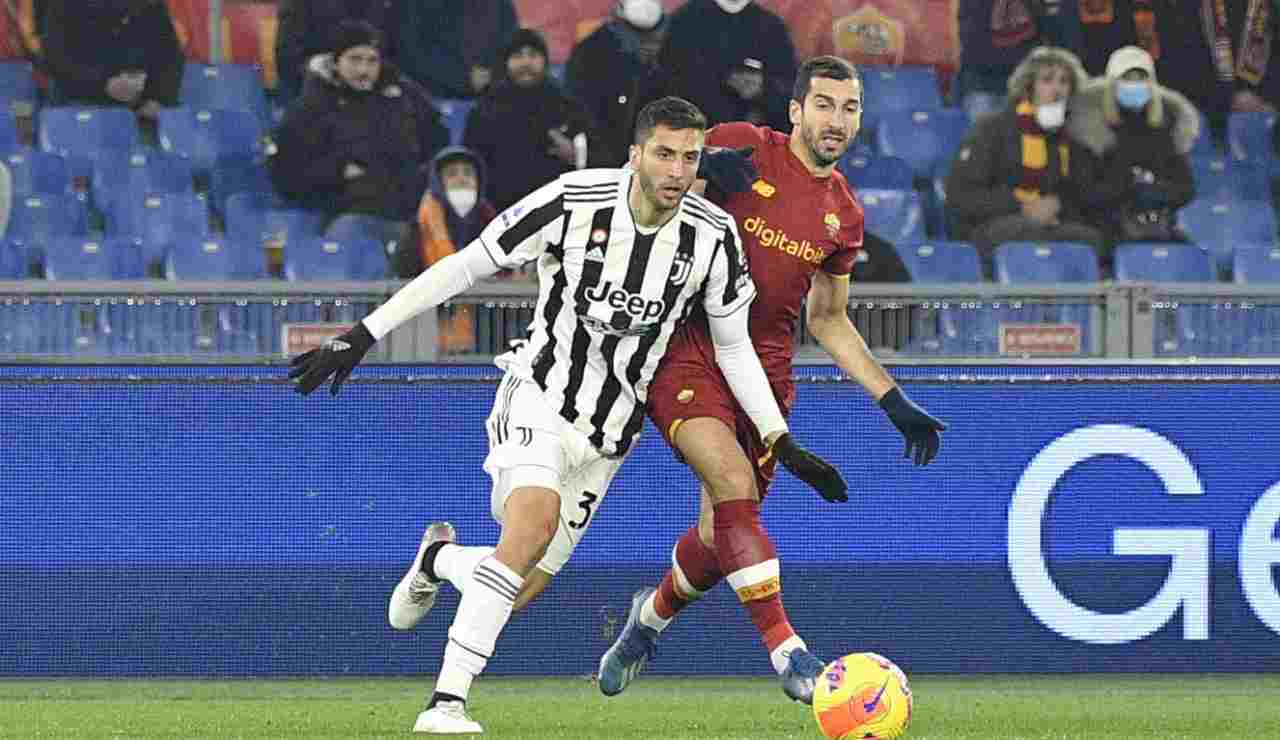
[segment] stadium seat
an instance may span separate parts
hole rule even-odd
[[[1236,283],[1280,283],[1280,245],[1273,244],[1269,245],[1256,245],[1240,246],[1234,251],[1233,258],[1234,263],[1233,278]]]
[[[1007,242],[997,247],[994,256],[996,280],[1003,284],[1032,283],[1063,283],[1096,282],[1101,274],[1095,250],[1090,245],[1068,242]]]
[[[434,104],[441,114],[444,122],[450,133],[451,144],[458,145],[462,143],[468,116],[476,102],[464,99],[434,99]]]
[[[311,238],[302,240],[290,246],[285,255],[285,278],[291,281],[322,280],[376,280],[385,278],[387,262],[381,244],[369,239],[338,240],[329,238]]]
[[[915,177],[927,178],[934,172],[939,162],[949,162],[958,150],[963,137],[970,124],[967,114],[963,110],[938,108],[929,110],[891,111],[880,115],[876,133],[877,150],[882,155],[899,157],[910,164]]]
[[[1260,356],[1280,356],[1280,305],[1272,301],[1257,300],[1254,306],[1246,310],[1237,310],[1237,321],[1242,325],[1238,333],[1244,338],[1233,353]],[[1235,249],[1233,277],[1236,282],[1242,284],[1280,284],[1280,246],[1271,244],[1242,246]]]
[[[12,177],[13,195],[52,194],[63,194],[71,192],[73,183],[66,161],[60,156],[36,150],[23,149],[9,155],[4,159]]]
[[[264,126],[270,123],[270,108],[265,94],[261,69],[255,65],[241,64],[209,64],[186,60],[179,98],[181,106],[196,110],[231,110],[253,113]]]
[[[895,245],[896,251],[906,266],[914,282],[961,282],[974,283],[983,281],[979,257],[975,248],[968,242],[927,241],[919,243]]]
[[[38,90],[33,74],[33,65],[27,61],[8,60],[0,63],[0,102],[11,115],[29,116],[34,113],[38,102]]]
[[[0,240],[0,280],[15,280],[27,277],[24,261],[24,253],[22,249],[9,240]]]
[[[1197,198],[1178,211],[1178,224],[1196,243],[1272,242],[1277,236],[1276,219],[1271,204],[1267,202],[1251,201],[1220,200]]]
[[[201,110],[180,107],[161,110],[159,118],[159,142],[162,149],[188,158],[197,176],[206,176],[215,168],[219,159],[240,156],[252,157],[262,152],[264,133],[263,124],[254,114],[242,111],[224,110]]]
[[[1231,155],[1234,159],[1263,164],[1269,168],[1274,159],[1272,136],[1277,114],[1261,112],[1232,112],[1228,120],[1228,142]]]
[[[892,243],[906,243],[923,241],[926,235],[923,213],[919,194],[911,190],[868,189],[858,191],[858,198],[864,209],[866,230]]]
[[[38,143],[41,150],[63,156],[67,161],[73,177],[88,179],[98,158],[108,151],[126,152],[134,150],[140,144],[140,136],[134,112],[123,108],[54,107],[41,109],[38,127]]]
[[[862,68],[862,78],[864,90],[863,101],[863,125],[870,130],[879,129],[879,116],[892,111],[931,110],[941,108],[943,104],[936,70],[933,66],[915,65],[871,66]]]
[[[1206,282],[1215,280],[1212,261],[1204,249],[1195,244],[1131,242],[1118,245],[1115,250],[1115,275],[1117,280],[1160,282]]]
[[[126,241],[110,239],[97,239],[81,237],[61,237],[51,241],[44,250],[44,269],[46,280],[121,280],[142,278],[142,267],[138,247]]]
[[[893,156],[882,156],[864,152],[853,153],[853,148],[837,163],[837,168],[848,180],[853,187],[860,190],[864,188],[909,190],[913,187],[913,174],[911,166],[904,160]]]
[[[218,159],[210,174],[210,197],[213,206],[220,214],[225,214],[227,199],[232,195],[243,192],[269,194],[275,191],[264,162],[254,156],[237,155]]]
[[[31,274],[43,261],[43,249],[57,237],[87,235],[87,209],[83,201],[70,194],[40,194],[14,198],[6,237],[21,248],[27,274]]]
[[[1220,312],[1209,304],[1183,300],[1172,309],[1155,312],[1155,354],[1160,355],[1217,355],[1230,354],[1236,342],[1236,317]],[[1174,243],[1129,243],[1118,245],[1115,251],[1115,267],[1117,280],[1153,282],[1209,282],[1215,280],[1215,271],[1211,257],[1199,245]]]
[[[274,196],[258,193],[245,192],[232,195],[227,199],[226,214],[226,229],[230,238],[244,245],[244,249],[255,254],[260,250],[270,250],[273,264],[280,264],[292,245],[302,239],[321,236],[324,217],[323,213],[295,208]]]
[[[1247,200],[1268,201],[1272,198],[1269,173],[1264,167],[1249,161],[1234,160],[1224,155],[1210,156],[1194,156],[1191,160],[1197,198],[1216,200]]]
[[[234,280],[242,276],[243,268],[240,262],[243,256],[237,246],[227,241],[213,237],[207,237],[203,239],[180,239],[173,243],[165,256],[164,273],[167,280]]]
[[[116,204],[125,199],[139,200],[150,194],[169,193],[193,193],[193,174],[189,160],[176,155],[154,150],[136,150],[132,152],[110,152],[100,157],[91,179],[91,190],[96,207],[106,215],[114,212]]]
[[[110,235],[130,240],[141,246],[144,264],[149,268],[161,262],[170,246],[180,240],[200,237],[211,233],[207,201],[203,197],[188,193],[154,193],[117,202],[115,208],[108,214],[107,231]]]

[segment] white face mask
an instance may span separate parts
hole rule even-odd
[[[658,0],[623,0],[619,3],[618,16],[631,25],[642,30],[651,30],[661,21],[663,10],[661,4]]]
[[[1061,128],[1065,121],[1066,107],[1066,101],[1062,100],[1052,103],[1043,104],[1035,106],[1035,118],[1039,126],[1044,130],[1051,131]]]
[[[716,4],[727,13],[735,14],[743,10],[746,6],[750,4],[751,0],[715,0]]]
[[[478,194],[477,190],[468,188],[454,188],[446,191],[446,198],[453,209],[459,216],[465,218],[476,205],[478,198]]]

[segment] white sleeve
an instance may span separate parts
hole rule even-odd
[[[478,280],[497,273],[498,269],[485,247],[476,240],[459,252],[449,255],[432,265],[412,281],[403,287],[373,312],[363,319],[363,323],[375,339],[379,340],[398,326],[427,309],[437,306],[471,287]]]
[[[543,255],[549,243],[559,242],[565,216],[562,183],[558,178],[526,196],[494,218],[482,231],[478,239],[483,245],[495,265],[500,269],[515,269]]]
[[[727,381],[733,394],[756,427],[762,440],[777,432],[786,432],[788,428],[751,341],[748,330],[749,320],[749,300],[733,313],[726,316],[708,315],[709,325],[714,346],[716,361]]]
[[[751,278],[743,245],[738,233],[736,222],[730,217],[728,224],[720,234],[708,273],[704,298],[704,309],[709,317],[726,316],[749,304],[757,292]]]

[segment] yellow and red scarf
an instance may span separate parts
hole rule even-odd
[[[1019,130],[1021,135],[1022,173],[1019,183],[1014,190],[1014,196],[1020,202],[1034,201],[1042,195],[1042,190],[1050,180],[1050,144],[1046,133],[1035,120],[1034,107],[1028,100],[1021,100],[1015,108]],[[1059,138],[1057,145],[1057,156],[1061,177],[1067,177],[1069,170],[1069,154],[1065,139]]]

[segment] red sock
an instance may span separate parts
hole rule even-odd
[[[704,545],[699,537],[696,525],[686,532],[676,543],[673,554],[673,565],[660,584],[654,600],[654,610],[662,619],[670,619],[683,608],[716,585],[723,577],[714,551]]]
[[[760,520],[759,503],[753,500],[735,500],[715,505],[715,547],[721,570],[737,593],[770,652],[795,635],[787,617],[781,598],[781,586],[779,566],[774,546]]]

